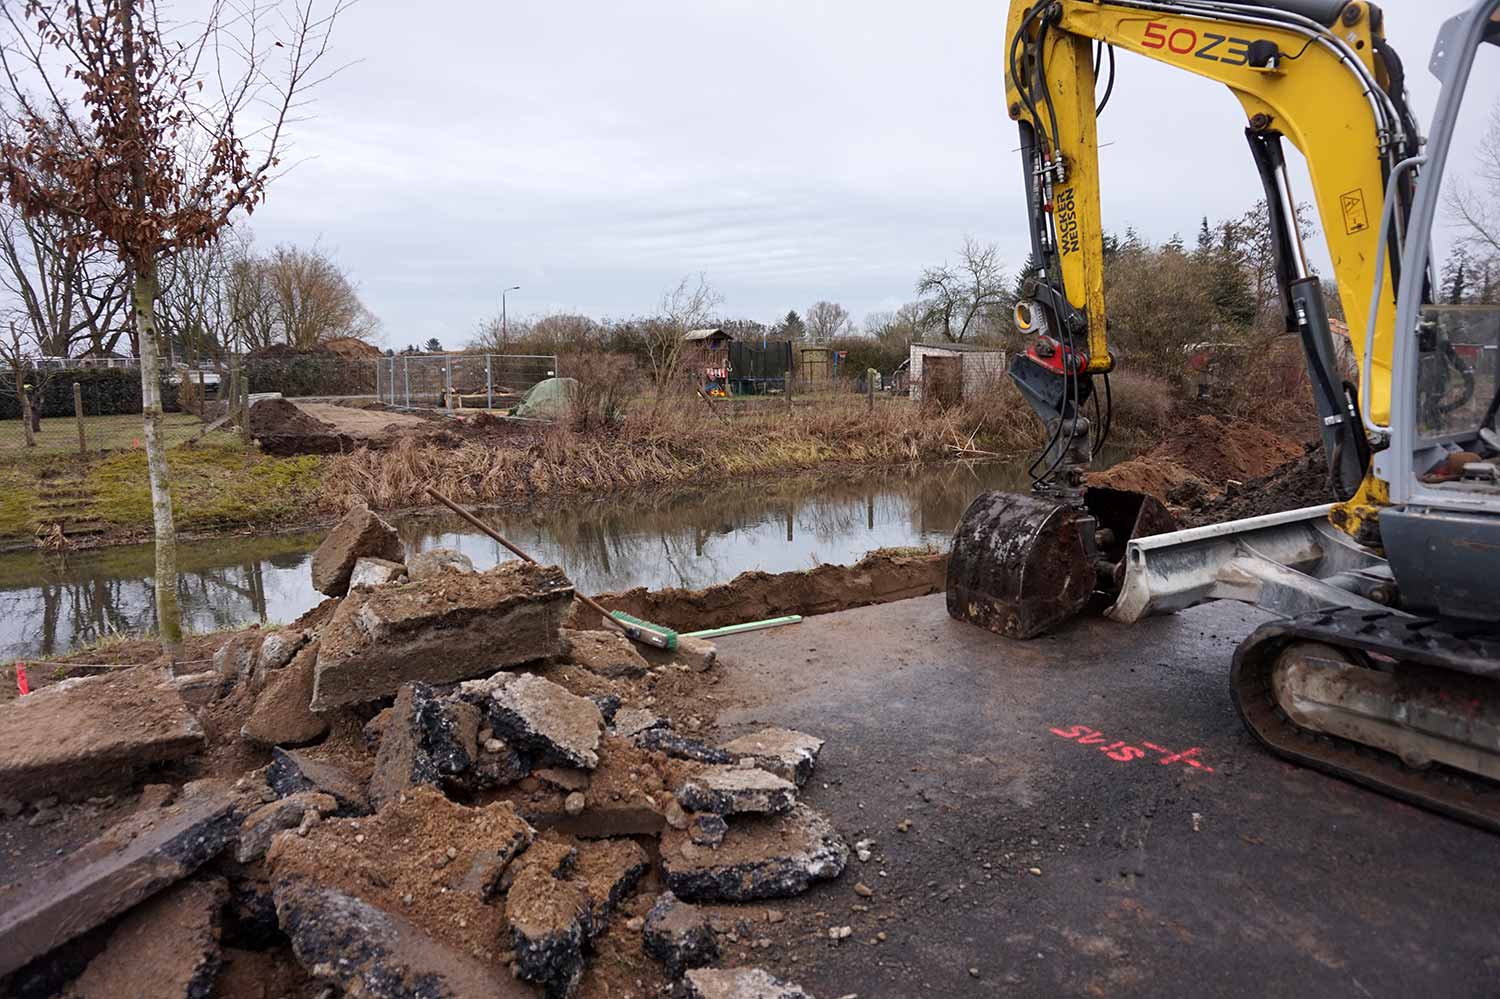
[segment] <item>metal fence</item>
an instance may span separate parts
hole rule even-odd
[[[0,463],[24,458],[76,454],[143,447],[144,438],[139,371],[133,368],[117,367],[109,369],[34,369],[23,373],[18,383],[14,372],[6,371],[0,379]],[[165,412],[160,429],[170,447],[198,435],[203,426],[198,416],[181,406],[182,374],[174,372],[164,377],[160,388]]]
[[[430,354],[393,356],[376,360],[376,396],[382,403],[401,408],[507,408],[515,405],[528,390],[540,381],[561,375],[556,355],[465,354]]]

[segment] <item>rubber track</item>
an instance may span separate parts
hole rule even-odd
[[[1419,770],[1409,768],[1393,755],[1338,737],[1311,732],[1293,722],[1276,703],[1270,680],[1279,652],[1291,642],[1310,640],[1357,652],[1447,669],[1491,679],[1500,678],[1500,631],[1491,626],[1344,609],[1263,624],[1236,649],[1231,677],[1231,695],[1244,723],[1276,755],[1494,832],[1500,832],[1500,784],[1438,764]]]

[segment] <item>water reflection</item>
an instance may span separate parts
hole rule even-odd
[[[945,545],[966,505],[981,491],[1026,489],[1025,466],[1006,463],[954,463],[916,469],[725,483],[655,499],[597,500],[489,519],[508,537],[541,561],[560,563],[583,591],[595,593],[645,586],[702,587],[752,569],[776,572],[808,568],[823,562],[849,563],[873,548],[903,545]],[[58,654],[105,635],[146,631],[154,626],[151,547],[131,546],[54,557],[30,552],[0,557],[0,660]],[[255,621],[289,622],[321,599],[311,588],[307,563],[322,532],[255,538],[227,538],[181,546],[179,596],[187,628],[198,631],[232,627]],[[397,522],[408,549],[453,546],[484,569],[512,556],[456,518],[431,516]]]

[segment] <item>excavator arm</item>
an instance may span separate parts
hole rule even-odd
[[[1341,501],[1333,521],[1365,543],[1378,543],[1372,528],[1386,488],[1369,474],[1370,452],[1356,396],[1363,393],[1376,423],[1388,418],[1395,323],[1394,279],[1375,290],[1382,212],[1388,188],[1398,187],[1386,261],[1397,261],[1414,178],[1402,165],[1417,149],[1419,135],[1405,104],[1402,66],[1384,38],[1381,10],[1361,0],[1282,0],[1276,3],[1136,2],[1129,0],[1016,0],[1009,13],[1005,58],[1008,111],[1020,129],[1032,253],[1040,268],[1017,309],[1017,326],[1036,335],[1035,345],[1012,364],[1012,376],[1054,431],[1040,486],[1062,501],[1077,503],[1089,457],[1082,407],[1094,394],[1093,378],[1113,369],[1104,296],[1104,249],[1096,120],[1113,87],[1114,49],[1130,51],[1228,86],[1245,111],[1247,138],[1265,189],[1288,331],[1301,337],[1316,398],[1321,429]],[[1321,288],[1308,263],[1283,154],[1283,139],[1301,151],[1307,162],[1341,301],[1367,385],[1346,385],[1339,374]],[[1203,135],[1171,135],[1147,110],[1130,112],[1143,128],[1161,132],[1161,156],[1190,156]],[[1099,80],[1107,65],[1108,83],[1101,96]]]

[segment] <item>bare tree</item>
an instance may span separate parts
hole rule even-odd
[[[331,339],[344,337],[367,338],[377,330],[378,322],[360,300],[355,284],[328,254],[316,246],[308,249],[282,245],[259,263],[266,273],[266,287],[270,294],[281,341],[297,350],[310,350]]]
[[[237,211],[253,211],[284,154],[285,128],[322,72],[328,37],[342,0],[321,16],[307,0],[285,12],[254,0],[211,0],[203,20],[175,27],[162,17],[156,0],[25,0],[0,10],[9,36],[0,47],[9,107],[0,149],[0,179],[5,197],[26,216],[79,222],[71,241],[81,248],[112,250],[130,274],[142,380],[144,434],[156,537],[155,597],[163,650],[175,660],[182,648],[172,507],[161,424],[160,364],[156,310],[161,262],[175,253],[212,242]]]
[[[1480,261],[1493,261],[1500,256],[1500,102],[1491,108],[1486,129],[1479,143],[1475,158],[1475,176],[1471,179],[1454,174],[1444,178],[1444,211],[1459,232],[1457,243],[1471,258]]]
[[[916,291],[924,300],[922,326],[938,330],[948,341],[963,342],[976,332],[988,313],[1008,310],[1010,303],[1007,278],[1001,266],[997,246],[965,237],[957,264],[945,263],[925,270],[916,284]]]
[[[20,409],[25,447],[36,447],[35,435],[40,429],[39,408],[41,394],[52,374],[35,363],[35,341],[31,339],[25,326],[10,319],[4,339],[0,341],[0,389],[16,397]]]
[[[839,336],[847,335],[853,331],[853,323],[847,310],[839,304],[827,301],[817,301],[808,309],[805,324],[808,337],[814,342],[825,342]]]
[[[655,317],[644,325],[645,345],[655,391],[653,414],[659,411],[664,400],[679,379],[685,344],[684,337],[689,331],[710,326],[724,297],[709,283],[701,272],[696,278],[687,275],[671,290],[664,294]]]
[[[45,217],[25,217],[11,205],[0,205],[0,284],[12,299],[9,309],[27,329],[39,355],[67,358],[87,350],[97,354],[112,351],[124,331],[125,272],[113,255],[80,245],[77,222]]]

